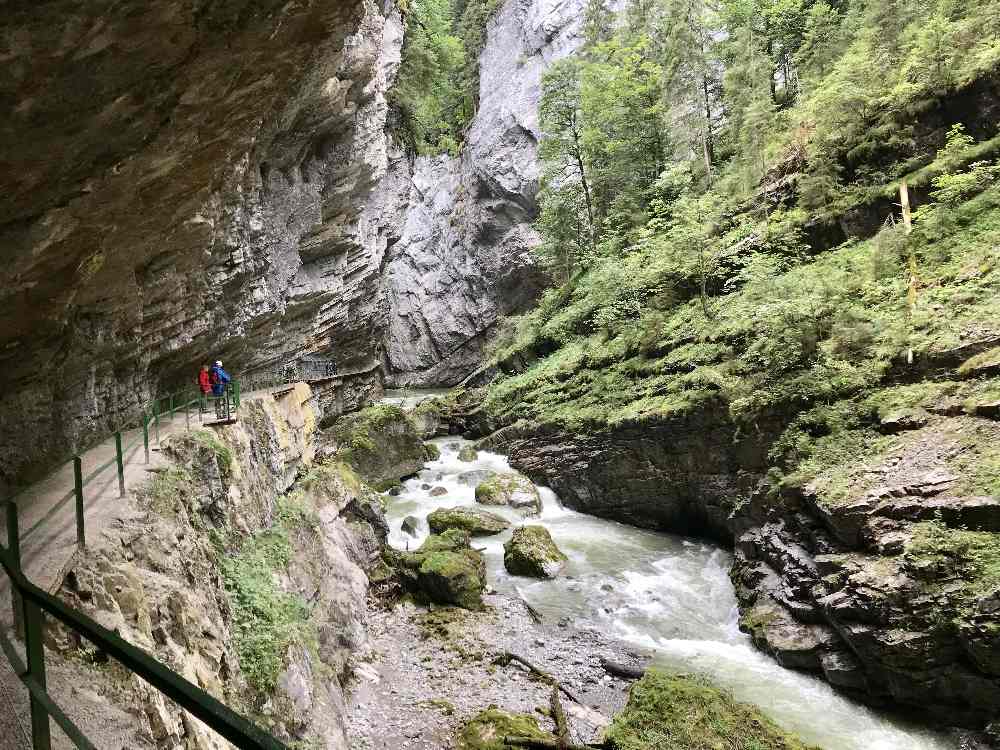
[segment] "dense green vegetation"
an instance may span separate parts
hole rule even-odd
[[[609,741],[617,750],[645,750],[649,748],[664,750],[728,750],[733,747],[749,750],[807,750],[807,746],[793,736],[783,731],[751,705],[737,702],[727,693],[695,678],[669,674],[651,668],[631,689],[627,706],[614,720],[609,732]]]
[[[400,69],[389,97],[398,125],[397,134],[410,149],[422,154],[446,152],[456,154],[462,141],[464,130],[477,109],[479,83],[478,58],[485,42],[486,26],[499,7],[501,0],[407,0],[400,3],[406,26]]]
[[[222,557],[221,563],[222,578],[231,603],[234,641],[241,670],[251,688],[262,700],[274,691],[290,645],[315,645],[315,628],[309,622],[309,608],[300,595],[282,590],[279,580],[291,560],[292,550],[290,535],[297,527],[315,522],[311,514],[300,501],[294,498],[283,498],[279,501],[274,526],[246,540],[236,553]]]
[[[502,423],[523,419],[578,429],[669,418],[709,407],[748,427],[775,413],[795,422],[773,448],[775,461],[790,468],[814,460],[814,470],[882,437],[871,428],[894,402],[918,397],[886,383],[923,380],[921,373],[958,344],[1000,335],[1000,264],[997,249],[1000,226],[996,122],[978,115],[1000,59],[1000,4],[787,0],[725,0],[714,6],[695,0],[629,0],[627,23],[615,26],[593,0],[586,49],[550,69],[541,110],[544,131],[539,251],[555,282],[534,311],[507,323],[494,352],[508,374],[492,387],[485,406]],[[905,177],[916,210],[912,232],[902,225],[897,190]]]

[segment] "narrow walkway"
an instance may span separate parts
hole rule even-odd
[[[19,514],[22,566],[28,579],[50,593],[56,590],[77,548],[76,513],[74,486],[73,463],[69,462],[16,497]],[[118,477],[114,459],[116,454],[115,441],[112,437],[81,455],[84,482],[104,463],[111,462],[84,490],[85,539],[96,541],[104,530],[120,516],[127,506],[119,495]],[[165,464],[152,426],[150,432],[150,463],[146,464],[141,427],[122,433],[126,492],[146,480],[149,470]],[[177,431],[185,431],[187,422],[182,412],[171,418],[165,415],[160,418],[160,440]],[[0,624],[8,625],[12,622],[9,601],[9,580],[0,575]],[[0,536],[7,545],[6,530],[0,523]],[[198,414],[193,414],[191,428],[199,426]]]

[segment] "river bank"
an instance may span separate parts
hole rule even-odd
[[[456,726],[491,703],[507,710],[528,711],[545,704],[548,688],[518,674],[519,666],[499,668],[490,662],[495,654],[516,649],[561,680],[566,680],[608,716],[624,703],[628,684],[605,676],[600,657],[636,661],[645,654],[673,672],[701,674],[761,709],[782,726],[825,750],[954,750],[959,742],[943,734],[906,724],[847,699],[815,677],[785,669],[754,648],[748,636],[739,631],[736,599],[728,576],[731,554],[709,543],[639,529],[564,509],[552,492],[542,488],[543,514],[529,522],[544,525],[570,560],[562,577],[540,582],[508,575],[503,566],[503,543],[512,532],[476,539],[474,545],[484,551],[491,590],[488,613],[463,615],[459,623],[428,627],[426,613],[406,607],[371,614],[369,621],[374,647],[371,663],[363,667],[351,708],[351,734],[362,747],[447,747]],[[473,505],[476,480],[485,472],[510,470],[505,456],[480,450],[473,461],[460,461],[458,453],[472,444],[452,437],[433,440],[442,453],[388,499],[389,544],[400,549],[417,547],[428,532],[424,517],[435,508]],[[401,531],[402,520],[411,514],[421,520],[415,537]],[[531,622],[520,596],[542,615],[542,625]],[[516,524],[525,522],[513,509],[492,507]]]

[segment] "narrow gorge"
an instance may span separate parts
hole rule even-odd
[[[0,488],[4,502],[0,748],[94,747],[205,750],[225,747],[498,750],[503,747],[626,750],[989,750],[1000,742],[1000,4],[854,0],[197,0],[11,3],[0,22],[0,254]]]

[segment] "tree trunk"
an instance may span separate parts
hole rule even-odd
[[[574,142],[573,155],[579,172],[581,183],[584,193],[588,216],[589,230],[591,246],[591,252],[596,251],[596,236],[593,206],[589,184],[586,177],[582,156],[582,150],[579,140],[579,134],[575,121],[571,124]]]

